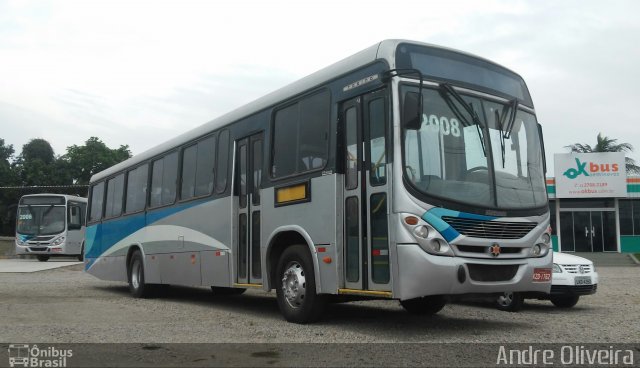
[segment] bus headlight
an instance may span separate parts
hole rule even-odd
[[[541,239],[543,243],[548,245],[549,244],[551,239],[549,234],[545,232],[545,233],[542,234]]]
[[[416,237],[419,237],[425,239],[427,238],[429,234],[429,230],[427,226],[421,225],[419,225],[414,228],[413,232]]]
[[[539,256],[541,252],[542,249],[540,245],[538,244],[537,244],[533,246],[532,252],[534,256]]]
[[[21,240],[19,239],[21,238],[16,237],[16,241],[17,245],[21,245],[21,246],[25,244],[26,243]]]
[[[537,243],[532,247],[530,249],[530,256],[533,257],[542,257],[548,254],[550,247],[546,244],[541,243]]]
[[[404,216],[402,223],[406,229],[407,229],[418,244],[424,251],[430,254],[444,256],[454,256],[453,251],[446,240],[442,238],[441,234],[430,225],[423,220],[413,215]]]
[[[53,242],[54,243],[52,244],[57,246],[63,243],[65,239],[64,235],[59,237]]]

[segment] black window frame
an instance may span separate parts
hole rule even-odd
[[[106,183],[105,179],[100,181],[92,184],[90,188],[90,191],[88,200],[87,223],[97,223],[102,221],[104,217],[105,197],[106,193],[105,189],[106,187]],[[100,185],[102,185],[102,195],[100,213],[100,217],[96,219],[93,216],[93,209],[95,204],[93,198],[95,188]]]
[[[151,174],[148,179],[149,181],[147,197],[148,197],[147,205],[147,209],[156,209],[165,207],[173,205],[178,202],[178,196],[180,189],[179,181],[181,173],[181,157],[179,149],[173,149],[173,150],[166,152],[159,156],[149,161],[150,165]],[[160,204],[156,206],[151,206],[151,197],[153,178],[153,164],[159,160],[163,160],[162,183],[162,188],[164,187],[165,169],[165,164],[164,160],[172,154],[176,154],[177,158],[176,169],[174,196],[171,202],[163,203],[162,200],[162,193],[161,195]]]
[[[221,194],[225,193],[229,185],[229,168],[233,165],[230,165],[230,157],[234,156],[230,151],[233,147],[230,142],[231,137],[229,129],[222,129],[214,134],[217,135],[217,140],[215,156],[215,167],[214,190],[215,194]],[[225,170],[220,170],[220,166],[221,162],[224,162]],[[223,137],[227,137],[225,141],[222,141]]]
[[[197,142],[193,142],[193,143],[186,146],[181,149],[179,164],[179,173],[178,182],[180,183],[179,188],[177,191],[178,197],[180,202],[191,200],[195,198],[195,186],[197,171],[197,163],[198,151]],[[193,189],[192,193],[188,196],[183,196],[183,191],[185,187],[185,178],[184,174],[185,166],[185,160],[186,154],[189,149],[194,149],[194,158],[192,168],[193,169],[192,176],[193,184]]]
[[[133,168],[131,168],[126,171],[126,177],[124,193],[124,199],[123,216],[137,214],[145,211],[147,207],[149,199],[150,187],[150,175],[149,177],[150,166],[151,166],[149,161],[146,161],[140,164],[139,164]],[[146,165],[146,192],[144,196],[142,208],[134,211],[129,212],[128,209],[127,202],[129,191],[129,181],[131,173],[140,169]]]
[[[313,173],[322,171],[327,167],[330,157],[330,142],[332,101],[333,97],[329,88],[324,87],[312,91],[308,93],[290,100],[273,108],[270,119],[270,141],[269,164],[268,168],[270,180],[275,182]],[[326,130],[328,134],[325,144],[325,151],[324,164],[318,168],[302,171],[296,171],[291,174],[280,176],[274,175],[275,138],[276,134],[275,124],[277,113],[300,103],[305,100],[323,93],[327,93],[326,116]],[[292,149],[296,156],[295,161],[300,160],[299,154],[300,126],[301,121],[299,118],[297,122],[296,141],[296,147]],[[299,109],[297,114],[301,115]]]
[[[102,220],[108,220],[113,219],[121,216],[124,212],[124,208],[126,192],[126,177],[125,172],[120,172],[105,180],[105,189],[103,209],[103,215]],[[120,202],[120,213],[107,216],[107,200],[109,196],[108,194],[109,182],[114,181],[119,177],[122,177],[122,188]]]
[[[218,174],[217,167],[218,140],[219,136],[218,132],[214,132],[184,146],[181,150],[179,161],[179,173],[178,182],[180,183],[179,190],[177,189],[178,202],[181,203],[204,198],[212,196],[216,191],[216,182]],[[196,194],[197,190],[198,176],[198,159],[200,156],[198,153],[198,145],[211,138],[211,143],[213,146],[213,158],[212,177],[213,181],[211,190],[207,193],[199,195]],[[196,159],[194,165],[194,187],[193,196],[187,197],[182,197],[182,191],[184,183],[184,179],[183,175],[184,171],[184,154],[186,150],[195,147],[196,151]],[[225,190],[226,188],[226,178],[225,180]]]

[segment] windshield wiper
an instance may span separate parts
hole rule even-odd
[[[513,99],[510,103],[510,114],[508,123],[505,130],[504,131],[504,138],[506,139],[510,139],[511,133],[514,125],[518,107],[519,107],[519,103],[518,99]]]
[[[506,139],[510,139],[514,124],[516,116],[519,103],[517,99],[513,99],[509,104],[510,111],[508,121],[505,127],[505,122],[507,115],[506,111],[501,118],[498,110],[495,110],[495,114],[496,124],[498,127],[500,136],[501,152],[502,164],[503,170],[505,167],[505,153]]]
[[[467,105],[465,101],[451,85],[447,83],[441,83],[440,86],[441,90],[441,94],[449,107],[460,120],[464,126],[470,126],[474,124],[476,128],[483,152],[485,158],[487,157],[485,144],[481,129],[484,128],[475,110],[471,106],[471,104]],[[472,119],[472,123],[467,120],[458,107],[451,99],[449,95],[453,96],[456,101],[460,104],[471,118]]]

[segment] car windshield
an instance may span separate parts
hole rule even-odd
[[[16,230],[18,234],[33,235],[49,235],[61,233],[65,230],[65,206],[20,206],[18,211],[17,226]]]
[[[542,207],[547,201],[542,159],[541,144],[536,120],[534,115],[521,109],[517,110],[515,116],[510,116],[517,105],[509,102],[501,103],[448,91],[446,88],[423,88],[423,111],[422,122],[418,129],[403,129],[405,176],[415,189],[427,195],[464,204],[497,209],[522,209]],[[404,97],[408,93],[417,92],[417,88],[405,86],[402,92]]]

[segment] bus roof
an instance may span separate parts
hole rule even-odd
[[[357,53],[320,70],[238,108],[215,119],[167,141],[92,176],[90,182],[95,182],[106,178],[127,168],[135,166],[145,161],[200,137],[208,133],[273,106],[286,100],[309,91],[324,83],[338,78],[350,72],[379,60],[385,60],[391,69],[395,68],[395,52],[400,42],[453,51],[495,64],[491,61],[468,53],[440,46],[413,41],[397,39],[391,39],[379,42]]]
[[[71,201],[75,201],[83,203],[87,203],[87,198],[83,197],[76,196],[63,194],[51,193],[39,193],[37,194],[32,194],[24,195],[20,198],[20,202],[18,203],[21,203],[22,198],[33,197],[64,197],[67,202],[71,200]]]

